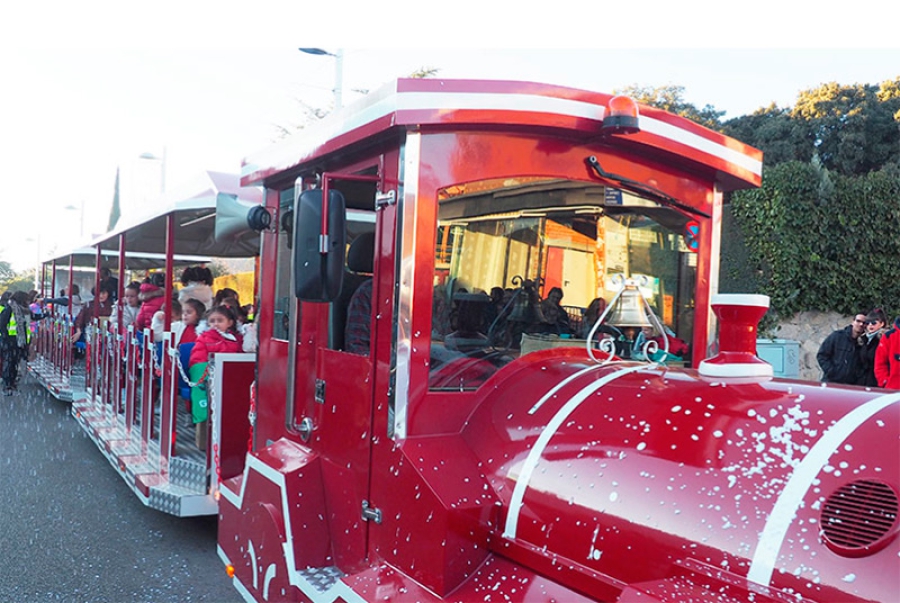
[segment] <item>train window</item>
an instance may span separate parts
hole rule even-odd
[[[374,258],[375,225],[376,217],[374,211],[347,209],[345,269],[340,295],[331,305],[331,314],[330,345],[331,349],[343,350],[363,355],[369,355],[369,317],[359,317],[366,322],[357,328],[350,327],[348,332],[348,313],[352,312],[351,303],[357,290],[372,279]]]
[[[593,323],[589,309],[601,300],[612,301],[625,277],[639,278],[644,295],[671,334],[684,341],[691,341],[696,255],[688,249],[681,235],[689,218],[682,213],[626,191],[593,184],[553,180],[523,179],[459,186],[441,191],[435,255],[435,279],[433,284],[430,388],[457,391],[475,389],[504,364],[523,354],[550,347],[582,345]]]
[[[299,306],[292,294],[291,287],[291,273],[292,239],[294,192],[293,187],[280,191],[279,197],[279,218],[276,257],[274,265],[275,271],[275,287],[273,325],[273,339],[289,340],[290,311],[292,307]]]

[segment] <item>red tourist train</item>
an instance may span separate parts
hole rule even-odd
[[[180,515],[219,513],[219,554],[246,601],[269,601],[894,601],[898,594],[899,393],[777,379],[755,354],[756,324],[769,304],[763,295],[716,295],[723,195],[761,184],[761,152],[675,115],[606,94],[531,83],[415,79],[398,81],[245,161],[240,181],[181,196],[154,216],[95,240],[99,268],[102,252],[118,249],[121,269],[132,251],[163,253],[170,274],[177,254],[258,256],[258,353],[216,356],[212,373],[210,445],[195,451],[182,431],[178,350],[168,337],[159,351],[132,332],[98,324],[89,338],[85,384],[73,397],[73,413],[146,504]],[[44,328],[33,372],[58,391],[74,391],[71,365],[58,345],[68,326]],[[155,386],[163,402],[159,418],[151,418]]]

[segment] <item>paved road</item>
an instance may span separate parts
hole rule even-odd
[[[144,507],[70,415],[68,404],[57,401],[30,378],[24,379],[19,392],[12,397],[0,396],[0,603],[23,603],[53,601],[84,603],[182,602],[206,601],[224,603],[242,600],[233,588],[216,553],[216,517],[176,518]]]

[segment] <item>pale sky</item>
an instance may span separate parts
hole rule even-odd
[[[6,7],[0,30],[0,168],[5,219],[0,240],[0,257],[21,270],[35,266],[39,225],[41,256],[54,246],[60,251],[77,244],[83,205],[84,235],[105,231],[117,167],[121,169],[125,207],[153,202],[159,191],[165,155],[165,185],[168,190],[206,170],[239,172],[242,158],[272,143],[278,125],[289,126],[302,120],[299,99],[315,107],[330,107],[335,83],[334,59],[300,54],[298,45],[343,51],[344,105],[362,97],[355,89],[370,89],[422,67],[434,67],[442,78],[530,80],[607,92],[632,85],[684,85],[686,100],[700,107],[710,104],[734,118],[771,103],[790,107],[800,91],[828,82],[875,84],[900,75],[900,44],[888,29],[900,22],[900,3],[873,4],[866,20],[845,14],[807,16],[783,1],[741,5],[743,16],[720,16],[723,4],[698,0],[681,6],[681,14],[655,14],[654,7],[672,7],[672,3],[637,3],[560,2],[527,12],[525,5],[456,1],[441,9],[439,18],[429,15],[439,4],[416,2],[346,3],[269,2],[156,2],[149,6],[105,0],[76,3],[54,2]],[[138,158],[147,152],[158,159]]]

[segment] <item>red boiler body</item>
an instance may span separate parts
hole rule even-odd
[[[751,594],[779,599],[786,593],[818,601],[889,600],[897,594],[898,544],[896,514],[898,483],[898,400],[900,394],[821,386],[788,381],[711,379],[690,371],[675,371],[633,363],[592,364],[572,350],[569,358],[560,358],[560,351],[535,353],[516,361],[483,386],[484,397],[467,422],[461,437],[475,455],[501,510],[488,521],[490,548],[541,571],[574,576],[560,581],[596,599],[680,601],[692,587],[706,596],[721,590],[740,600]]]

